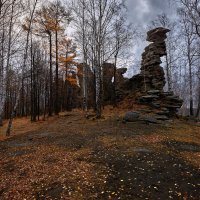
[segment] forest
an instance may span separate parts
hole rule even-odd
[[[144,1],[112,0],[0,0],[0,199],[70,199],[74,200],[103,199],[131,199],[199,199],[200,193],[200,66],[200,0],[168,0],[162,5],[173,11],[172,15],[164,9],[142,24],[137,24],[138,16],[134,16],[134,12],[140,5],[153,4],[158,0]]]
[[[141,58],[135,58],[130,52],[139,39],[144,40],[142,30],[127,19],[126,10],[126,4],[122,1],[103,1],[99,3],[87,1],[74,1],[68,2],[54,1],[47,3],[40,1],[16,1],[2,0],[0,4],[1,30],[1,45],[0,98],[0,125],[4,119],[11,119],[15,116],[21,117],[30,116],[32,121],[36,121],[42,116],[44,118],[53,114],[57,114],[61,111],[69,110],[73,108],[81,108],[87,111],[88,108],[93,107],[96,112],[97,118],[101,117],[102,109],[104,105],[104,92],[102,67],[104,63],[113,63],[114,67],[113,78],[112,104],[116,106],[116,69],[120,66],[139,69],[139,66],[133,65]],[[168,36],[167,42],[167,55],[164,59],[163,65],[166,75],[166,88],[167,92],[172,90],[185,101],[181,110],[181,114],[189,115],[199,117],[200,100],[199,49],[199,31],[198,2],[192,3],[187,0],[178,2],[177,9],[177,19],[172,20],[164,12],[158,15],[148,28],[162,26],[171,30]],[[94,97],[88,97],[88,84],[93,83]],[[80,91],[74,89],[73,85],[81,86]],[[74,36],[68,36],[71,30]],[[129,61],[133,64],[128,66]],[[88,98],[93,98],[92,104],[90,99]],[[88,74],[89,69],[92,73]]]

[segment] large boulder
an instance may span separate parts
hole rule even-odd
[[[130,111],[126,113],[124,117],[124,121],[129,122],[133,122],[138,121],[139,117],[140,117],[140,113],[131,111]]]

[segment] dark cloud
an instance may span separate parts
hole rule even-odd
[[[172,6],[171,0],[127,0],[128,14],[129,21],[144,28],[154,20],[159,14],[165,13],[170,16],[168,17],[173,17],[176,11],[176,10],[173,4]]]
[[[159,14],[163,14],[163,13],[167,14],[168,17],[172,19],[175,18],[176,14],[176,7],[174,3],[174,0],[127,0],[128,16],[128,20],[136,26],[140,31],[144,37],[140,40],[137,40],[137,41],[132,49],[132,52],[133,50],[135,56],[131,59],[134,59],[134,63],[135,68],[139,69],[141,59],[141,55],[147,43],[145,40],[146,36],[146,32],[149,28],[147,27],[151,25],[151,22],[155,20]],[[130,68],[128,75],[132,74],[132,70],[131,68],[134,66],[130,66]]]

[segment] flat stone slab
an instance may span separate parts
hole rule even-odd
[[[155,95],[154,94],[156,95],[160,93],[160,90],[149,90],[147,93],[151,95]]]
[[[151,150],[144,148],[137,148],[133,149],[134,152],[143,153],[148,153],[153,152]]]
[[[161,115],[155,118],[158,120],[163,120],[161,121],[169,120],[169,118],[168,117],[164,115]]]
[[[15,141],[4,143],[8,146],[13,147],[23,147],[32,146],[33,144],[33,143],[26,141],[28,142],[22,141],[23,142],[17,141],[16,142]]]
[[[145,95],[147,96],[143,96],[140,98],[147,99],[152,99],[160,97],[156,95]]]

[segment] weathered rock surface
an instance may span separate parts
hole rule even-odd
[[[154,29],[147,32],[147,41],[151,42],[145,49],[142,55],[141,70],[140,74],[137,75],[132,78],[132,81],[135,82],[137,81],[137,88],[133,88],[139,91],[137,98],[138,103],[145,104],[159,110],[156,114],[158,115],[159,120],[166,120],[170,117],[174,116],[176,113],[178,108],[182,106],[183,101],[171,91],[169,92],[164,92],[163,89],[165,85],[165,76],[163,68],[159,65],[163,62],[161,62],[161,57],[167,55],[165,40],[167,37],[166,33],[167,33],[171,30],[160,27]]]
[[[104,63],[102,68],[103,70],[103,101],[104,105],[109,104],[111,104],[113,99],[114,93],[114,86],[113,82],[114,72],[114,64],[108,63]],[[128,79],[123,77],[123,74],[127,72],[127,68],[118,68],[116,71],[116,98],[117,102],[122,101],[127,94],[126,88],[127,89],[128,88],[126,84],[126,83]],[[93,72],[89,66],[86,66],[86,79],[87,85],[88,105],[92,107],[95,103],[95,85],[94,81],[95,81]],[[77,75],[79,80],[79,84],[82,91],[83,89],[83,68],[84,64],[83,63],[78,65],[78,71]],[[83,92],[84,91],[80,92],[83,93]]]
[[[134,112],[130,111],[126,113],[124,117],[124,120],[127,122],[134,122],[138,120],[140,116],[140,113],[136,112]]]
[[[130,105],[134,101],[140,104],[147,105],[157,117],[155,117],[155,120],[167,120],[171,117],[175,116],[177,111],[182,105],[183,101],[171,91],[165,92],[163,90],[165,83],[165,76],[163,68],[160,66],[162,57],[167,55],[165,40],[167,37],[167,33],[171,30],[160,27],[154,29],[147,32],[147,39],[150,43],[145,49],[142,55],[141,72],[129,79],[124,78],[123,74],[128,70],[125,68],[121,68],[116,70],[116,86],[115,90],[116,102],[119,102],[125,99]],[[113,103],[114,91],[114,86],[113,82],[115,66],[109,63],[104,63],[102,67],[103,73],[103,101],[104,105],[111,104]],[[88,73],[87,77],[90,77],[87,82],[88,84],[88,98],[92,102],[88,102],[90,105],[95,103],[94,99],[95,99],[94,89],[95,85],[94,81],[94,74],[88,66]],[[133,121],[137,119],[137,114],[131,112],[127,113],[125,117],[126,121]],[[78,72],[79,81],[81,88],[83,79],[82,74],[82,67],[80,64]],[[130,97],[133,100],[130,103]]]
[[[111,103],[114,96],[114,82],[113,84],[114,76],[114,68],[115,68],[114,64],[106,63],[104,63],[103,68],[103,84],[104,102]],[[116,91],[115,93],[116,97],[116,101],[118,102],[124,99],[125,96],[127,95],[126,90],[126,83],[127,79],[123,77],[123,74],[125,74],[127,70],[127,68],[120,68],[116,69]]]
[[[147,32],[147,41],[152,42],[156,42],[161,41],[161,42],[167,38],[166,33],[170,32],[170,30],[162,27],[157,27],[159,28],[156,28]]]
[[[161,62],[161,57],[166,55],[166,48],[165,39],[167,38],[166,33],[170,31],[169,29],[164,29],[166,28],[159,27],[148,32],[147,35],[147,41],[152,42],[145,49],[144,53],[142,54],[141,73],[140,73],[143,78],[142,85],[142,87],[144,91],[151,90],[160,90],[162,91],[165,84],[165,80],[164,71],[162,67],[159,65],[163,62]]]

